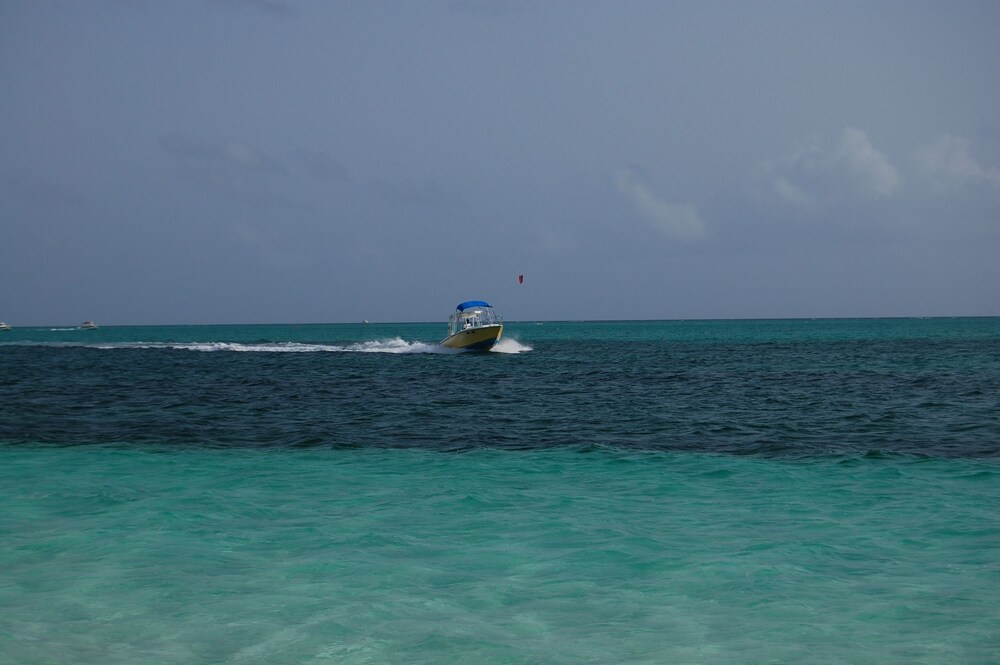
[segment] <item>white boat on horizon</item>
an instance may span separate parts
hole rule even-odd
[[[88,320],[81,324],[80,329],[87,330],[94,330],[98,329],[98,325],[92,321]]]
[[[488,351],[499,341],[503,330],[503,320],[486,301],[477,300],[460,303],[449,318],[448,336],[441,343],[443,347],[466,351]]]
[[[0,330],[11,330],[12,328],[8,323],[0,321]]]

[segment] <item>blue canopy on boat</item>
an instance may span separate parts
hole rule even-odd
[[[490,303],[480,300],[475,300],[473,301],[467,301],[459,304],[456,309],[459,311],[464,311],[464,310],[476,307],[491,307]]]

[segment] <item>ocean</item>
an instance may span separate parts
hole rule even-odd
[[[1000,318],[715,321],[510,322],[501,345],[491,353],[460,354],[438,348],[444,324],[398,324],[16,328],[0,336],[0,664],[196,664],[961,663],[1000,663]]]

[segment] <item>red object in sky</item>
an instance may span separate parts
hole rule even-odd
[[[522,274],[518,276],[518,282],[519,284],[523,284],[524,277],[523,274]]]

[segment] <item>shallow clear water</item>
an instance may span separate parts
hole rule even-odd
[[[444,354],[434,347],[442,325],[104,328],[98,331],[14,330],[0,341],[0,627],[0,663],[160,663],[993,663],[1000,655],[1000,320],[955,320],[575,323],[509,324],[505,354]]]

